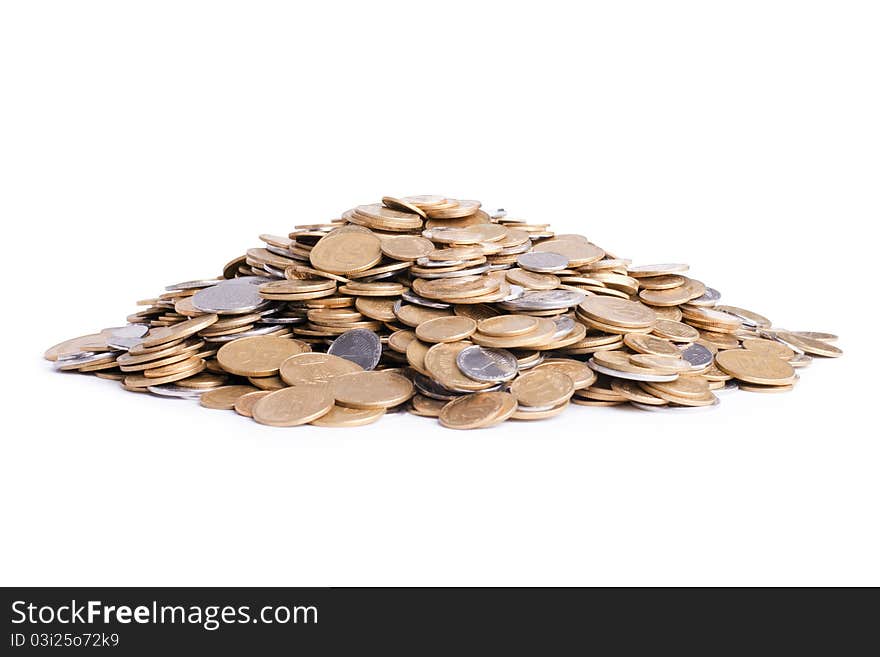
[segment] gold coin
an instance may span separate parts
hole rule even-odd
[[[843,351],[837,347],[824,341],[812,338],[799,334],[783,331],[778,331],[776,336],[808,354],[826,357],[837,357],[842,355]]]
[[[614,379],[611,383],[612,390],[621,395],[630,401],[651,405],[665,405],[668,403],[666,400],[649,393],[634,381],[619,379]]]
[[[360,409],[347,407],[338,405],[334,405],[334,407],[326,414],[310,423],[314,426],[335,428],[358,427],[374,423],[382,417],[386,412],[384,408],[374,409]]]
[[[530,410],[524,407],[519,407],[513,414],[510,419],[514,420],[527,421],[541,420],[551,418],[561,414],[569,407],[570,403],[567,399],[564,403],[552,408],[544,410]]]
[[[644,277],[637,279],[641,288],[648,290],[664,290],[678,287],[684,284],[686,280],[685,277],[675,274],[668,274],[652,277]]]
[[[478,329],[481,334],[493,337],[513,337],[520,336],[534,332],[538,327],[540,319],[526,315],[500,315],[478,321]]]
[[[506,277],[507,281],[513,284],[522,286],[527,289],[536,290],[549,290],[556,289],[561,283],[560,278],[552,274],[545,274],[532,272],[522,269],[514,268],[506,271]]]
[[[347,407],[363,409],[385,409],[394,407],[408,400],[413,394],[413,385],[407,378],[395,373],[384,371],[368,371],[349,374],[334,378],[331,382],[332,392],[338,404]]]
[[[835,342],[839,339],[837,335],[825,332],[805,331],[791,331],[790,333],[803,338],[818,340],[824,342]]]
[[[394,308],[396,301],[392,299],[388,299],[364,297],[358,297],[355,303],[355,308],[365,316],[378,321],[388,322],[396,319]]]
[[[284,389],[287,385],[277,374],[276,376],[262,377],[248,377],[248,381],[255,387],[261,390],[266,390],[268,391]]]
[[[717,311],[725,312],[747,320],[761,328],[769,328],[772,324],[770,320],[764,316],[749,310],[729,305],[717,305],[713,308]]]
[[[428,218],[424,210],[417,206],[403,200],[388,196],[384,196],[382,199],[382,203],[390,209],[417,214],[424,219]]]
[[[200,356],[188,355],[188,357],[184,360],[162,366],[144,370],[143,375],[147,378],[159,378],[185,371],[188,371],[197,366],[204,361]]]
[[[653,326],[656,321],[656,315],[652,309],[640,303],[611,297],[594,296],[586,298],[579,306],[577,310],[588,318],[607,325],[625,328],[648,328]]]
[[[543,407],[548,406],[556,407],[569,399],[575,391],[573,380],[566,374],[552,369],[535,369],[519,376],[510,386],[510,392],[521,406]]]
[[[740,382],[738,385],[738,389],[748,392],[771,393],[786,392],[794,390],[794,384],[778,385],[761,385],[745,383]]]
[[[232,410],[237,399],[249,393],[259,392],[256,387],[245,385],[231,385],[218,388],[204,392],[200,398],[200,404],[207,408],[219,410]]]
[[[629,362],[635,366],[652,370],[662,374],[671,373],[685,373],[691,371],[691,364],[678,356],[638,353],[629,356]]]
[[[196,389],[209,389],[224,385],[228,381],[228,377],[224,373],[223,375],[210,372],[203,372],[180,381],[175,384],[181,387]]]
[[[670,263],[668,264],[645,265],[635,266],[629,266],[627,270],[628,275],[638,278],[654,277],[658,276],[683,272],[689,269],[688,264],[678,263]]]
[[[60,356],[72,355],[81,352],[88,351],[81,346],[92,343],[96,340],[107,339],[102,333],[95,333],[66,340],[51,347],[44,353],[44,359],[51,361],[57,361]]]
[[[415,334],[421,341],[430,343],[457,342],[468,338],[476,331],[477,322],[470,318],[457,316],[435,318],[419,325],[416,329]]]
[[[727,333],[720,333],[712,331],[704,331],[700,331],[701,340],[712,344],[718,349],[734,349],[740,347],[740,341],[734,335]]]
[[[278,427],[289,427],[307,424],[330,412],[334,406],[334,398],[329,384],[311,384],[286,388],[271,392],[257,401],[252,410],[253,419],[261,424]]]
[[[334,231],[320,239],[311,251],[309,255],[312,266],[320,270],[343,275],[370,269],[380,262],[382,257],[381,242],[378,237],[370,233]]]
[[[251,377],[266,377],[275,375],[284,361],[291,356],[311,350],[308,345],[300,341],[274,336],[253,336],[232,341],[227,343],[221,347],[217,354],[217,360],[223,369],[234,374]]]
[[[384,239],[381,243],[381,249],[383,254],[388,257],[397,260],[411,262],[426,256],[430,253],[435,250],[434,244],[429,240],[422,237],[409,235],[402,235]]]
[[[533,347],[546,344],[553,339],[558,329],[555,322],[550,319],[537,318],[538,324],[532,332],[520,335],[505,337],[496,337],[477,332],[471,337],[471,341],[482,346],[497,348],[522,348]]]
[[[596,380],[597,376],[594,370],[590,369],[585,363],[571,359],[563,358],[553,358],[544,361],[535,367],[533,371],[544,369],[551,369],[566,375],[572,380],[575,390],[586,388],[593,384]]]
[[[796,373],[789,363],[777,357],[746,349],[720,351],[715,358],[718,368],[737,379],[750,383],[765,385],[785,385],[794,381]]]
[[[413,339],[407,344],[406,353],[407,362],[418,372],[426,376],[431,376],[425,366],[425,358],[430,347],[417,339]]]
[[[692,342],[700,338],[700,332],[692,326],[668,319],[658,319],[654,326],[654,335],[675,342]]]
[[[692,298],[690,289],[687,286],[683,285],[675,288],[655,290],[644,289],[639,292],[639,298],[647,304],[654,306],[676,306],[687,302]]]
[[[443,408],[448,402],[427,397],[422,395],[417,394],[411,399],[409,411],[413,414],[428,417],[438,418]]]
[[[427,298],[447,301],[482,296],[498,290],[501,286],[501,281],[486,276],[470,275],[447,279],[437,279],[431,280],[417,279],[413,280],[413,290],[419,295]]]
[[[280,364],[279,375],[284,382],[291,386],[307,384],[317,382],[325,382],[343,375],[363,371],[362,366],[343,358],[325,353],[304,352],[289,357]]]
[[[758,338],[750,338],[742,340],[742,347],[768,356],[775,356],[787,361],[794,357],[794,351],[780,342],[773,340]]]
[[[551,252],[567,257],[571,268],[581,267],[599,261],[604,257],[605,253],[602,249],[585,240],[561,238],[547,240],[534,245],[533,250],[539,252]]]
[[[487,428],[498,424],[510,418],[517,409],[516,399],[511,394],[502,392],[480,392],[473,394],[465,395],[450,402],[443,408],[439,416],[440,423],[447,428],[464,430],[471,429]]]
[[[199,359],[199,361],[189,370],[182,371],[159,378],[149,378],[145,376],[136,374],[127,375],[123,380],[126,387],[131,388],[144,388],[150,386],[156,386],[179,381],[199,373],[206,368],[206,363],[203,359]]]
[[[252,417],[253,412],[253,408],[257,402],[265,396],[271,393],[271,391],[263,390],[255,390],[255,391],[242,395],[235,400],[233,407],[236,413],[245,417]]]
[[[650,354],[679,357],[680,353],[677,347],[668,340],[647,334],[637,333],[624,334],[624,344],[632,350],[642,354]]]
[[[415,332],[408,330],[397,330],[388,337],[388,347],[397,352],[405,354],[409,343],[416,338]]]
[[[214,324],[218,319],[217,314],[210,314],[197,317],[166,327],[152,328],[142,342],[143,346],[148,348],[166,344],[173,341],[185,339]]]
[[[448,317],[453,315],[452,311],[448,309],[439,309],[426,307],[413,304],[411,305],[401,305],[395,312],[397,319],[404,324],[411,327],[416,327],[423,323],[439,317]]]

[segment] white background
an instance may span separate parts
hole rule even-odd
[[[880,139],[876,3],[864,2],[390,3],[174,2],[7,2],[0,9],[0,209],[3,230],[2,413],[0,582],[9,585],[393,585],[880,584],[876,410],[876,270]],[[638,263],[687,260],[694,276],[723,291],[725,301],[767,314],[781,327],[839,332],[844,358],[813,363],[791,395],[726,394],[716,411],[685,416],[577,407],[550,421],[464,434],[440,429],[432,420],[398,415],[359,430],[269,429],[233,414],[122,391],[110,381],[54,373],[40,355],[52,343],[121,322],[139,300],[176,281],[212,275],[264,232],[285,233],[298,223],[322,222],[359,203],[420,192],[476,199],[564,232],[576,231]]]

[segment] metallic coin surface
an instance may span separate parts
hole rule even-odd
[[[530,371],[518,377],[510,386],[510,392],[516,399],[520,406],[541,407],[556,407],[569,399],[575,391],[574,382],[567,374],[557,370],[538,368]]]
[[[336,377],[356,372],[363,371],[362,367],[353,361],[327,353],[319,353],[307,352],[291,356],[282,362],[279,371],[280,378],[287,384],[292,386],[320,382],[327,382]]]
[[[207,408],[219,410],[232,410],[238,398],[249,393],[258,392],[258,389],[252,386],[244,385],[233,385],[229,386],[225,386],[204,392],[200,398],[201,405]]]
[[[381,341],[378,335],[372,331],[364,329],[354,329],[344,333],[334,340],[328,351],[329,354],[348,360],[358,365],[365,370],[373,370],[379,362],[382,354],[382,348]]]
[[[714,359],[718,367],[740,381],[763,385],[786,385],[792,383],[797,375],[789,363],[777,357],[746,349],[736,349],[719,352]]]
[[[258,400],[251,410],[253,419],[261,424],[277,427],[289,427],[307,424],[330,412],[334,406],[334,398],[329,384],[312,384],[286,388],[272,392]]]
[[[412,382],[399,374],[386,371],[367,371],[345,375],[334,378],[329,384],[332,389],[332,393],[337,403],[343,406],[361,409],[387,409],[398,405],[408,400],[413,394],[414,390]]]
[[[309,347],[306,343],[277,336],[255,336],[236,340],[222,346],[217,353],[217,361],[224,370],[233,374],[250,377],[266,377],[278,374],[279,369],[284,361],[291,356],[309,351]]]
[[[516,260],[518,266],[523,269],[531,272],[540,273],[552,273],[564,270],[568,267],[569,259],[565,256],[558,253],[533,251],[518,256]]]
[[[497,425],[510,418],[517,409],[518,405],[512,394],[501,392],[480,392],[473,394],[466,395],[448,403],[442,410],[439,416],[440,423],[447,428],[463,430],[485,428]]]
[[[516,357],[508,350],[487,348],[475,345],[461,350],[456,357],[456,362],[461,372],[475,381],[490,383],[508,381],[514,378],[518,372],[518,365]]]
[[[421,341],[429,343],[454,342],[464,340],[471,336],[477,329],[477,322],[471,318],[459,316],[451,316],[432,319],[420,324],[416,329],[415,334]]]

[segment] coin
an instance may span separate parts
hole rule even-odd
[[[245,417],[252,417],[253,413],[253,408],[258,401],[267,395],[271,393],[271,391],[263,390],[256,390],[256,391],[245,394],[235,399],[233,407],[236,413]]]
[[[839,357],[843,352],[841,349],[822,340],[812,338],[806,335],[782,331],[778,331],[777,336],[797,348],[808,354],[829,357]]]
[[[584,363],[572,359],[564,358],[555,358],[553,359],[548,359],[535,366],[533,370],[548,369],[560,372],[568,376],[572,380],[575,390],[586,388],[593,384],[596,380],[597,374]]]
[[[396,260],[411,262],[426,256],[430,253],[435,250],[435,245],[429,240],[418,236],[402,235],[400,236],[392,237],[382,240],[380,247],[383,254]]]
[[[639,303],[611,297],[595,296],[584,299],[578,307],[578,311],[587,317],[611,326],[627,328],[651,328],[657,319],[653,310]]]
[[[398,405],[408,400],[413,395],[413,385],[409,380],[399,374],[383,371],[366,371],[336,377],[330,383],[333,395],[337,403],[343,406],[361,409],[387,409]]]
[[[334,400],[330,384],[312,384],[286,388],[274,391],[258,400],[252,409],[252,415],[254,420],[261,424],[277,427],[289,427],[307,424],[330,412],[334,406]]]
[[[440,423],[447,428],[463,430],[485,428],[497,425],[510,418],[517,409],[516,399],[511,394],[502,392],[480,392],[473,394],[466,395],[448,403],[442,410],[439,416]]]
[[[456,355],[456,362],[461,372],[475,381],[490,383],[508,381],[514,378],[518,371],[518,365],[516,357],[507,350],[499,349],[492,349],[474,345],[463,349]]]
[[[311,422],[313,426],[338,428],[363,426],[374,423],[382,417],[386,412],[385,408],[373,409],[361,409],[345,407],[346,406],[335,405],[328,413]]]
[[[669,341],[661,338],[646,334],[631,333],[624,335],[624,344],[632,350],[642,354],[652,354],[678,357],[680,353],[679,349]]]
[[[564,270],[569,266],[569,258],[558,253],[532,251],[518,256],[516,260],[518,266],[527,271],[538,273],[552,273]]]
[[[382,353],[381,341],[378,335],[372,331],[364,329],[354,329],[344,333],[334,340],[327,353],[354,362],[365,370],[373,370],[380,360]]]
[[[305,352],[309,350],[308,345],[300,341],[274,336],[257,336],[235,340],[222,346],[217,353],[217,361],[223,369],[233,374],[251,377],[264,377],[276,375],[283,362],[291,356]]]
[[[481,320],[477,327],[481,334],[493,337],[512,337],[524,335],[535,331],[538,327],[540,319],[526,315],[500,315]]]
[[[210,326],[218,320],[218,316],[214,314],[209,314],[183,321],[168,327],[160,327],[153,329],[143,338],[142,343],[147,348],[165,344],[170,342],[187,338]]]
[[[192,298],[192,304],[195,309],[205,313],[232,314],[239,314],[250,313],[264,306],[265,300],[261,295],[258,286],[239,283],[224,282],[217,285],[199,290]]]
[[[250,393],[260,392],[256,387],[244,385],[232,385],[221,387],[204,392],[200,398],[200,404],[207,408],[219,410],[232,410],[237,399]]]
[[[718,367],[735,378],[748,383],[767,385],[786,385],[794,381],[796,374],[790,363],[777,357],[746,349],[736,349],[719,352],[714,359]]]
[[[711,365],[714,358],[713,353],[703,345],[698,343],[694,343],[686,346],[681,351],[681,357],[690,363],[692,370],[698,371]]]
[[[321,238],[311,251],[309,256],[312,266],[317,269],[331,273],[344,275],[369,269],[379,263],[382,257],[381,242],[376,236],[370,233],[335,231]]]
[[[547,406],[554,407],[568,400],[574,393],[574,383],[568,375],[560,371],[552,369],[534,369],[518,377],[510,386],[510,392],[516,399],[520,406],[543,407]]]
[[[362,367],[353,361],[330,354],[306,352],[292,355],[281,363],[279,371],[280,378],[288,385],[294,386],[318,382],[327,382],[341,375],[362,371]]]

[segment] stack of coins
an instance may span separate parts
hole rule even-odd
[[[387,413],[401,411],[437,419],[445,427],[468,429],[490,427],[509,419],[526,421],[555,417],[573,404],[589,406],[631,405],[644,410],[691,411],[718,405],[720,391],[780,392],[791,390],[814,357],[839,357],[834,334],[777,329],[765,316],[737,306],[720,304],[720,292],[689,276],[687,264],[633,265],[577,234],[555,234],[547,224],[509,218],[503,210],[488,214],[479,202],[429,195],[384,199],[347,210],[337,220],[298,226],[286,236],[260,234],[261,244],[224,265],[221,277],[175,283],[155,298],[142,300],[127,324],[69,340],[49,348],[45,355],[61,371],[73,371],[119,381],[125,390],[199,401],[206,408],[230,410],[268,426],[354,427],[374,422]]]

